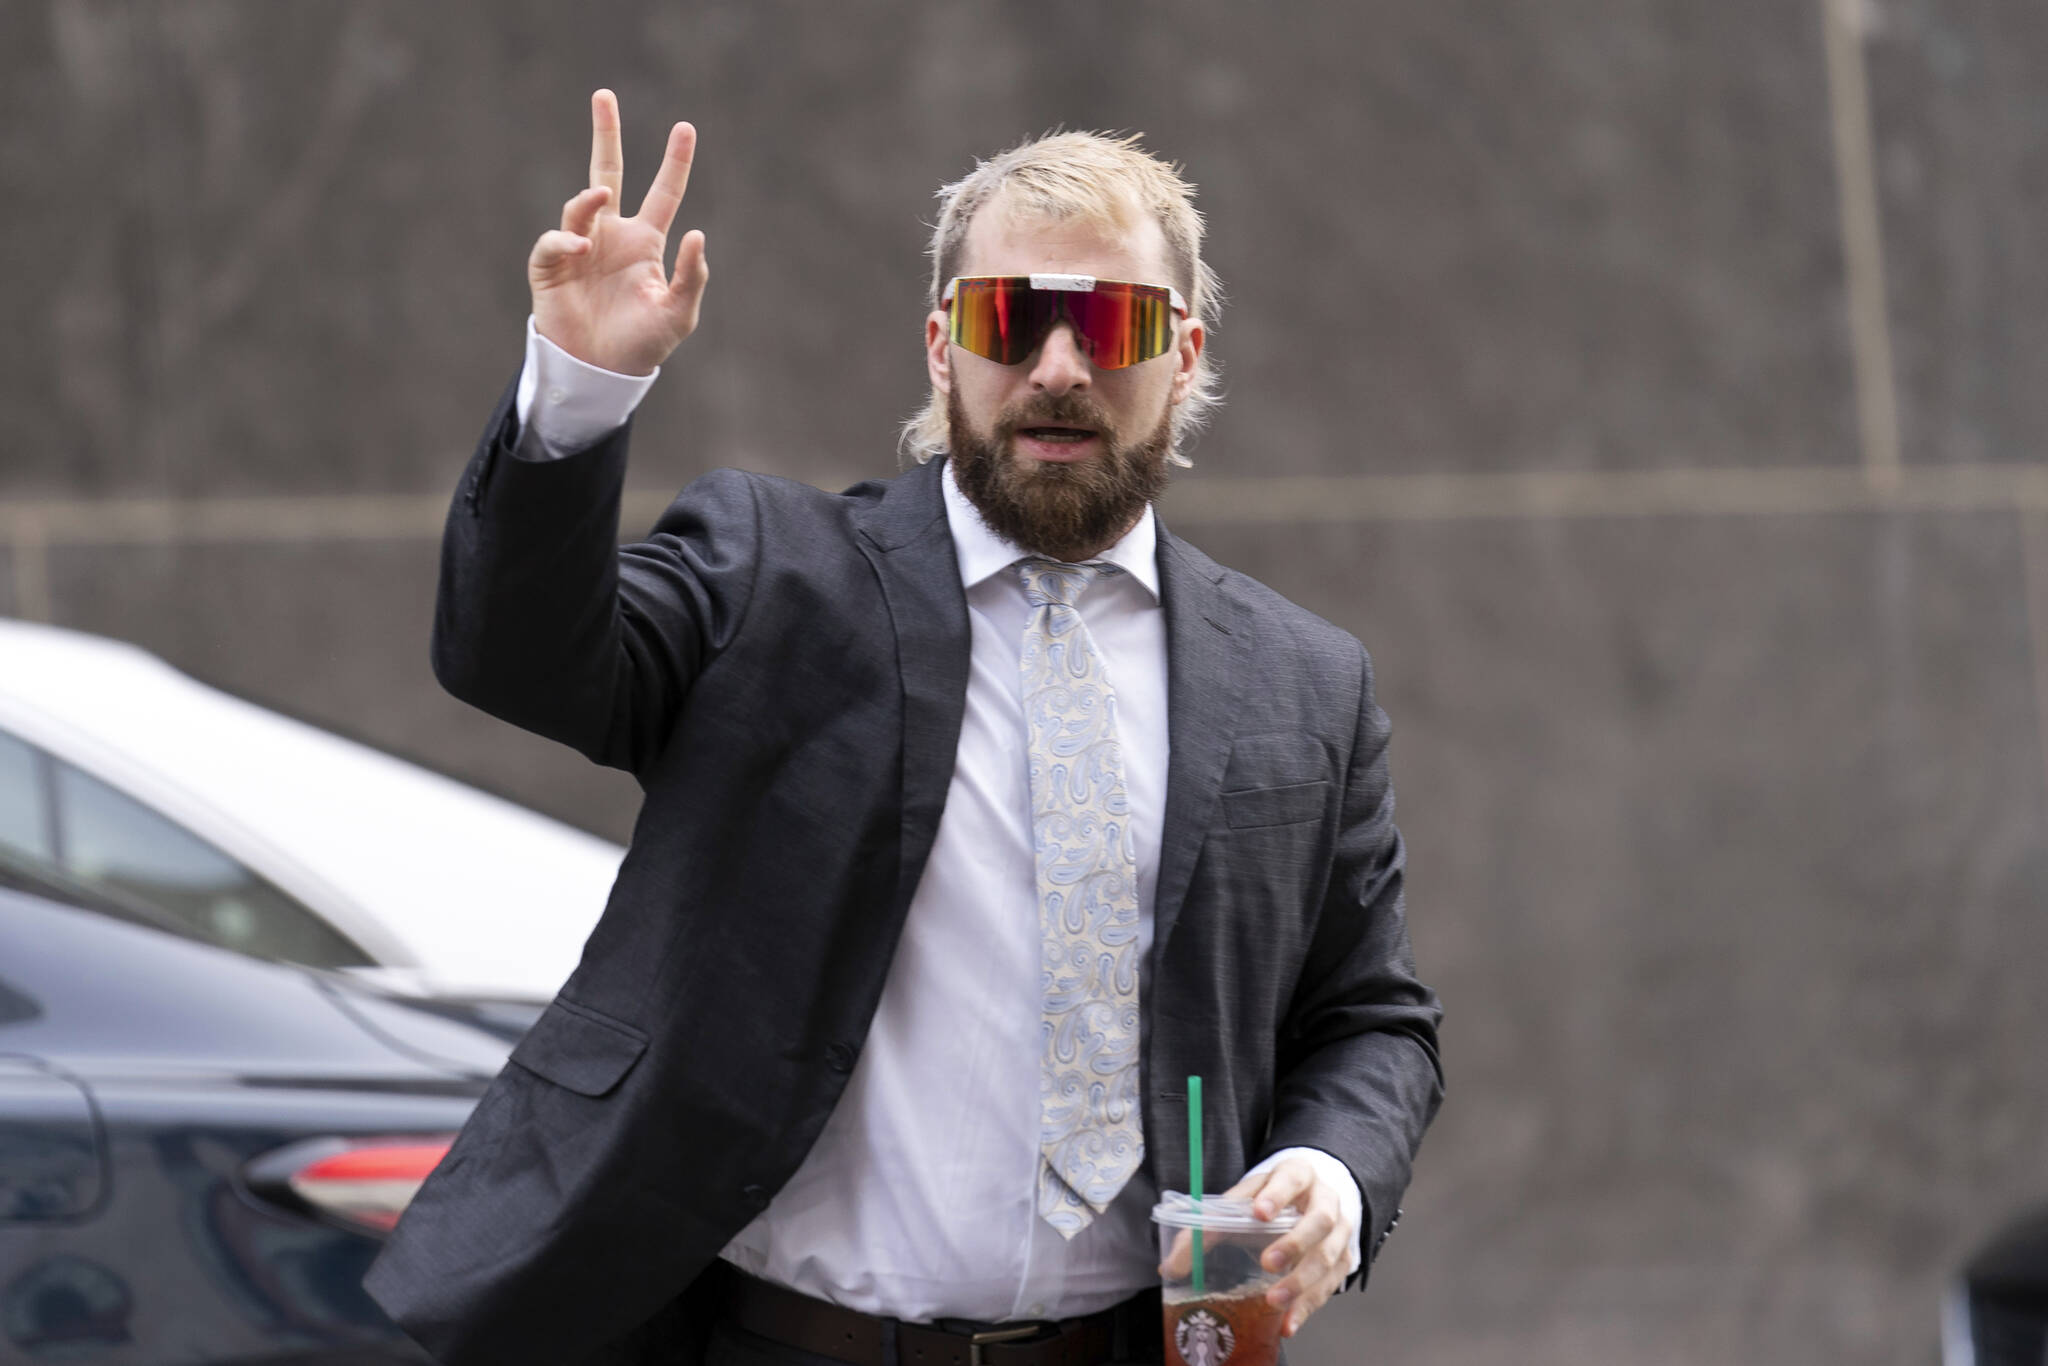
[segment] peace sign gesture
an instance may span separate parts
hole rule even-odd
[[[696,326],[707,274],[704,233],[694,229],[683,235],[671,275],[664,268],[667,236],[688,183],[697,140],[693,125],[679,122],[671,130],[663,160],[634,218],[620,217],[623,165],[618,107],[614,92],[602,88],[592,95],[592,146],[589,187],[565,202],[560,228],[542,233],[529,256],[528,273],[537,330],[555,345],[588,364],[626,374],[650,374]]]

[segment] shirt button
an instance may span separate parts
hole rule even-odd
[[[1046,1308],[1045,1303],[1037,1302],[1026,1307],[1026,1315],[1031,1318],[1041,1318],[1045,1316]]]
[[[553,387],[548,390],[546,395],[549,402],[559,404],[565,400],[566,396],[565,390],[559,387]]]

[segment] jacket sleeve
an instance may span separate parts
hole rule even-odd
[[[730,642],[744,615],[757,568],[759,521],[753,483],[737,471],[719,471],[695,481],[675,499],[645,542],[619,547],[618,531],[630,422],[578,452],[558,459],[525,459],[519,450],[514,388],[507,388],[460,482],[446,522],[431,653],[435,675],[450,693],[508,722],[569,745],[596,762],[638,773],[657,755],[698,672]]]
[[[1387,761],[1389,724],[1374,699],[1370,661],[1362,653],[1360,703],[1325,900],[1278,1044],[1275,1109],[1266,1152],[1293,1146],[1317,1147],[1345,1162],[1365,1199],[1360,1234],[1367,1252],[1347,1287],[1362,1285],[1368,1266],[1396,1220],[1415,1151],[1442,1098],[1443,1084],[1436,1036],[1441,1013],[1435,994],[1417,979],[1403,905],[1404,846],[1395,824]]]

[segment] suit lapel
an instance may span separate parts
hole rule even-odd
[[[1166,615],[1170,753],[1160,861],[1154,899],[1153,965],[1159,964],[1186,896],[1194,864],[1213,819],[1250,669],[1252,644],[1248,611],[1240,599],[1222,585],[1223,568],[1160,526],[1159,543],[1162,607]]]
[[[941,462],[935,459],[892,480],[882,498],[857,518],[862,550],[878,577],[893,627],[904,700],[901,759],[903,788],[898,910],[908,903],[928,859],[950,784],[964,712],[970,645],[965,599],[939,481]]]
[[[954,769],[965,704],[970,644],[966,606],[940,485],[941,461],[934,460],[891,481],[883,497],[857,517],[863,553],[874,568],[888,606],[904,691],[902,840],[899,889],[906,903],[929,856]],[[1167,639],[1170,755],[1159,870],[1155,889],[1153,963],[1159,963],[1185,899],[1194,864],[1212,822],[1250,671],[1252,642],[1247,607],[1222,585],[1224,569],[1160,525],[1158,555]]]

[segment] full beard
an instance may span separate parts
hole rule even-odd
[[[991,530],[1013,544],[1062,562],[1079,562],[1108,548],[1135,524],[1146,506],[1157,499],[1167,486],[1171,409],[1163,411],[1156,430],[1138,442],[1126,444],[1108,414],[1087,395],[1041,396],[1006,407],[998,414],[991,435],[985,439],[968,424],[956,390],[948,394],[949,454],[959,486]],[[1015,435],[1025,429],[1048,424],[1093,428],[1103,447],[1099,457],[1069,463],[1033,460],[1015,453]]]

